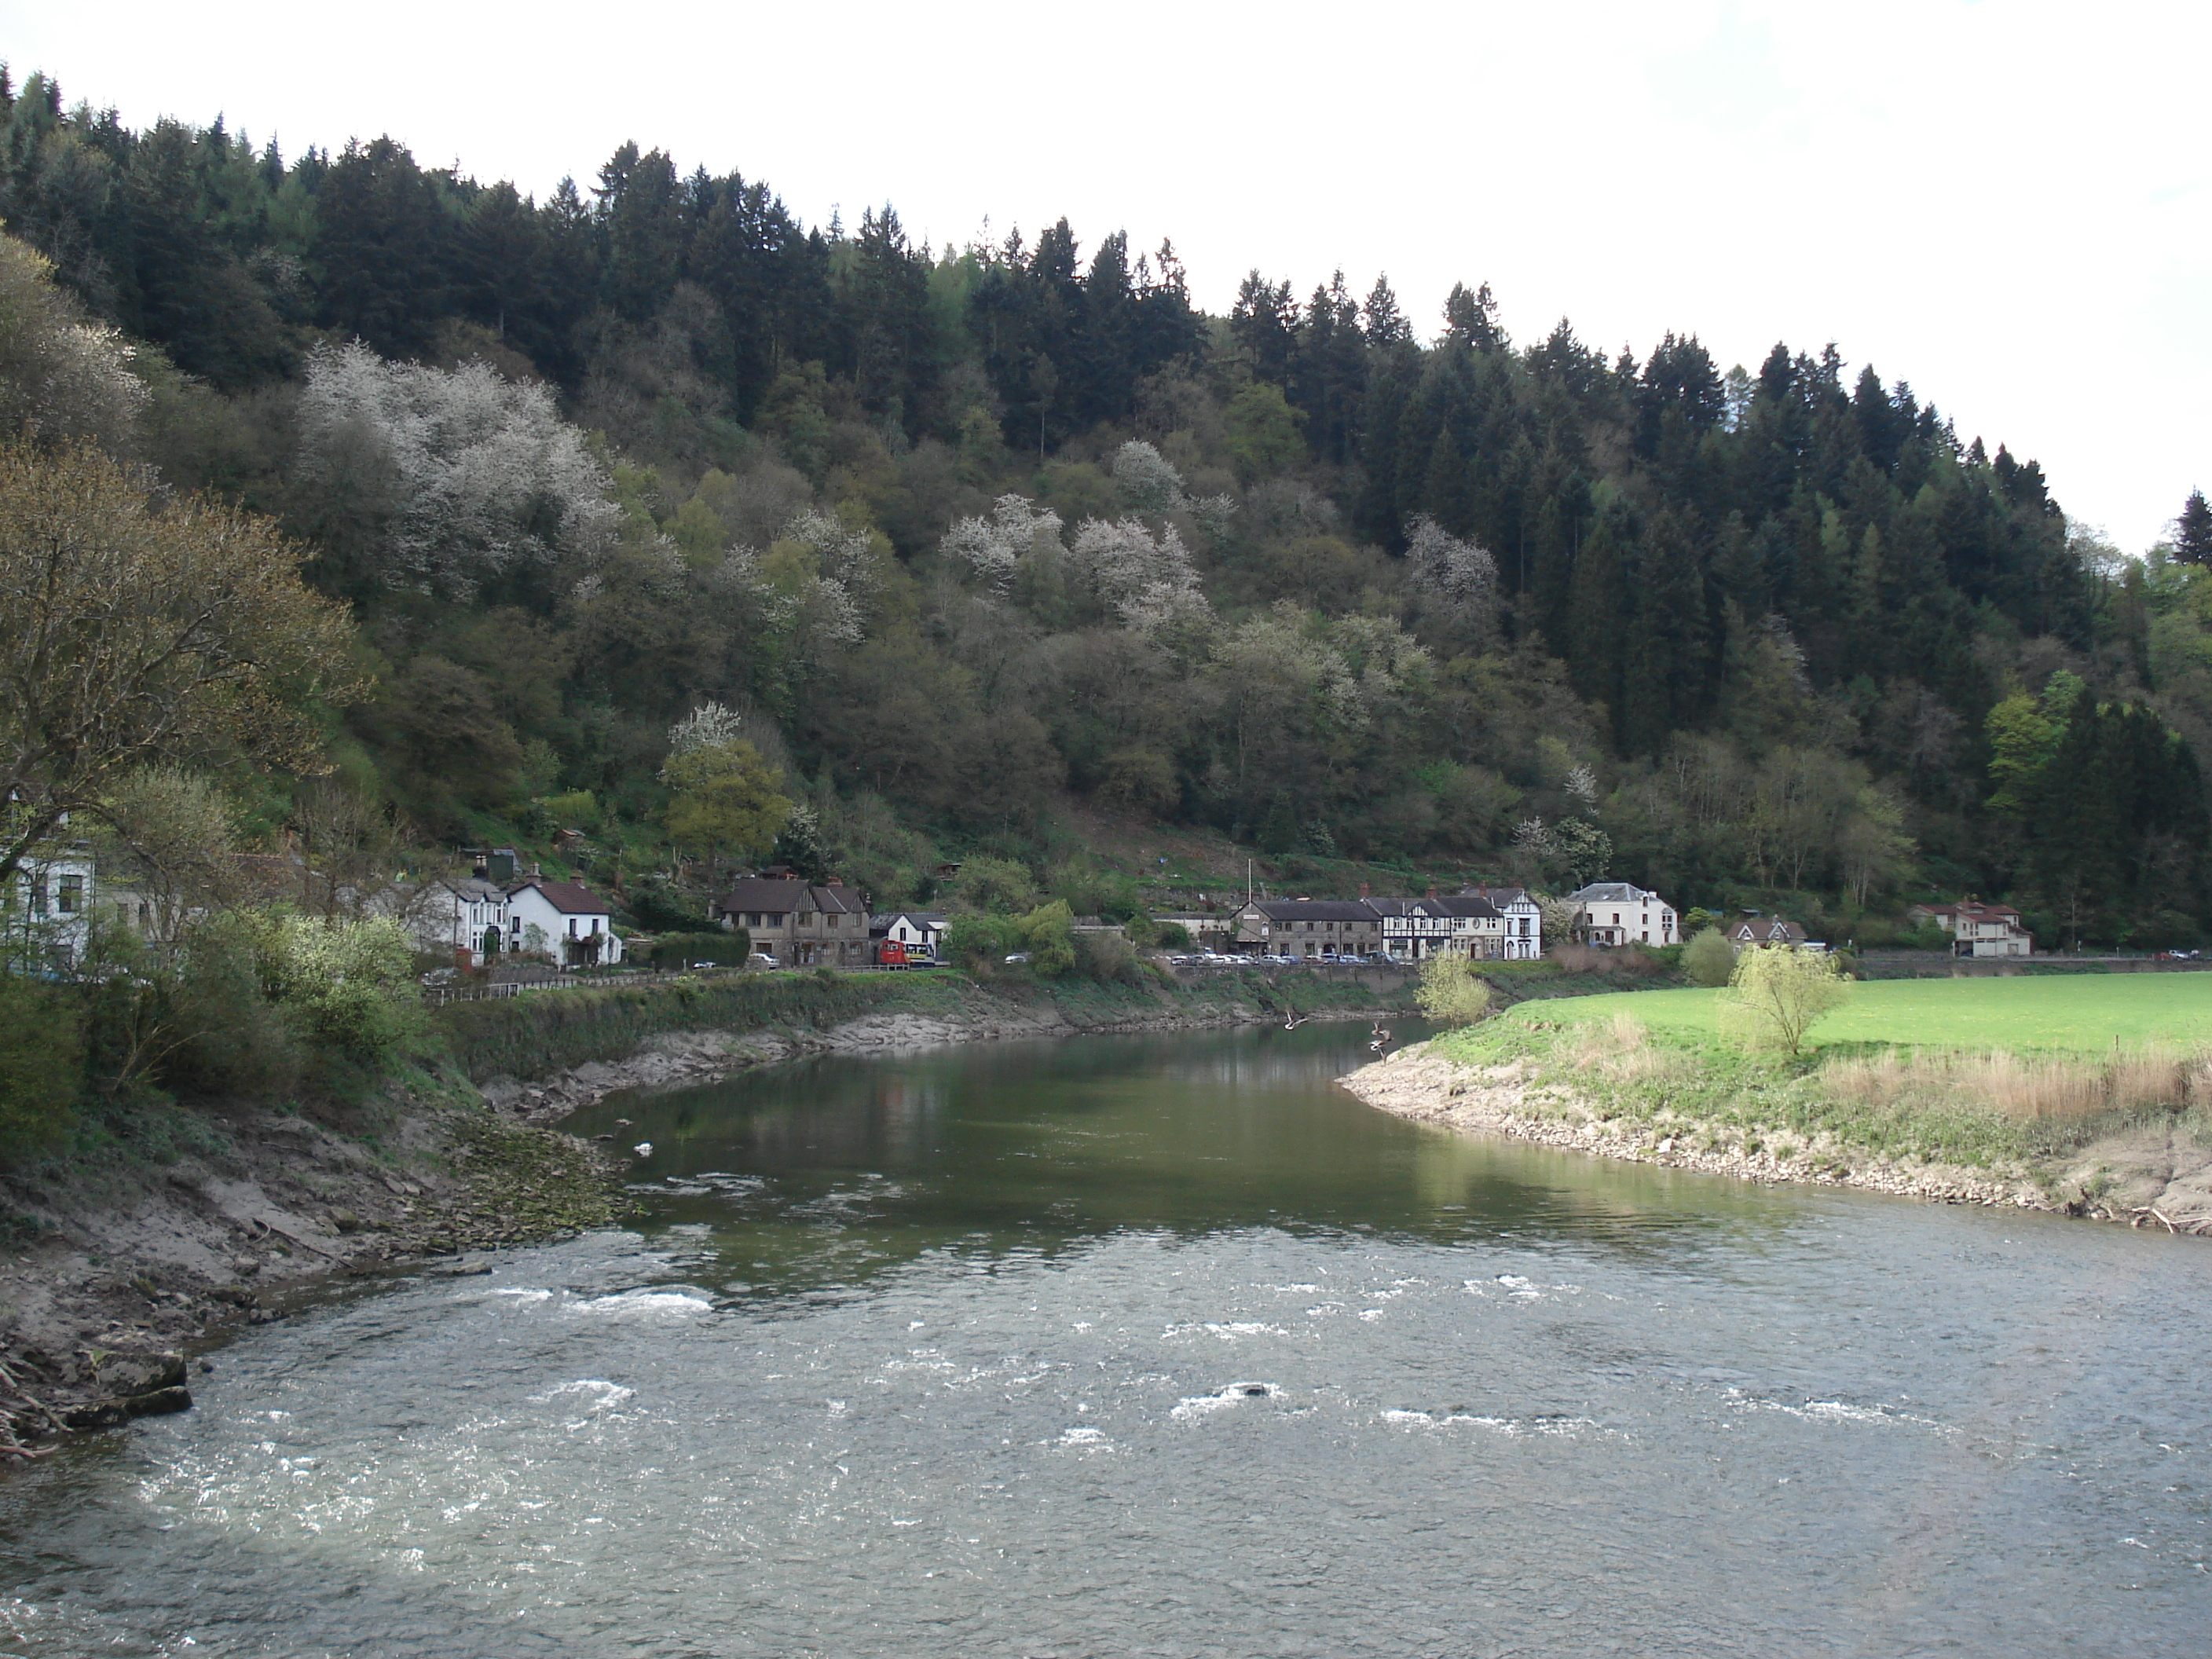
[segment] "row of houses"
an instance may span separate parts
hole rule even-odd
[[[1543,955],[1542,911],[1533,895],[1520,888],[1468,888],[1447,896],[1433,890],[1421,897],[1375,897],[1364,888],[1354,900],[1251,899],[1229,913],[1163,917],[1182,926],[1200,946],[1224,954],[1289,957],[1307,961],[1382,956],[1408,962],[1450,954],[1485,960],[1533,960]]]

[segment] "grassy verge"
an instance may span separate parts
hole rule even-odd
[[[1439,1051],[1461,1064],[1484,1067],[1517,1063],[1538,1086],[1525,1092],[1527,1111],[1564,1118],[1588,1114],[1652,1143],[1668,1137],[1696,1151],[1763,1155],[1838,1172],[1865,1157],[1954,1164],[2002,1176],[2041,1178],[2048,1165],[2103,1137],[2141,1127],[2183,1126],[2203,1136],[2212,1080],[2203,1050],[2146,1043],[2110,1054],[1888,1048],[1844,1044],[1795,1060],[1738,1053],[1693,1024],[1645,1024],[1620,1006],[1601,1012],[1593,999],[1571,1005],[1521,1008],[1438,1040]],[[1638,1013],[1656,999],[1633,998]]]
[[[1813,1037],[1825,1050],[1867,1052],[1891,1048],[1950,1052],[2008,1051],[2016,1054],[2101,1055],[2150,1043],[2212,1043],[2212,974],[2130,975],[1886,981],[1854,986],[1847,1003],[1818,1024]],[[1601,1024],[1625,1012],[1654,1032],[1717,1046],[1719,994],[1691,988],[1589,997],[1557,1017]]]

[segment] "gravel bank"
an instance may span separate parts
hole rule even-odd
[[[2003,1171],[1892,1159],[1823,1138],[1810,1143],[1785,1134],[1745,1138],[1694,1121],[1659,1125],[1623,1118],[1603,1119],[1566,1087],[1537,1081],[1525,1063],[1480,1067],[1455,1063],[1425,1043],[1410,1047],[1343,1078],[1346,1090],[1376,1109],[1469,1133],[1500,1134],[1588,1153],[1760,1181],[1850,1187],[1936,1201],[2022,1207],[2182,1232],[2212,1233],[2212,1152],[2179,1130],[2148,1129],[2100,1139],[2059,1164]]]

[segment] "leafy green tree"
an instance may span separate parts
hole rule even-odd
[[[1229,452],[1240,473],[1249,480],[1272,476],[1291,469],[1304,459],[1305,447],[1299,429],[1304,416],[1289,404],[1279,386],[1265,380],[1254,380],[1240,389],[1230,401],[1225,415]]]
[[[1736,965],[1736,952],[1729,938],[1720,928],[1708,925],[1694,933],[1684,948],[1681,961],[1683,970],[1693,984],[1715,988],[1729,984]]]
[[[1794,1059],[1800,1054],[1812,1027],[1845,1001],[1850,989],[1832,957],[1784,946],[1753,946],[1739,954],[1721,1008],[1723,1030],[1745,1048],[1784,1051]]]
[[[1023,947],[1030,955],[1031,969],[1041,977],[1063,977],[1073,970],[1075,963],[1073,928],[1073,914],[1064,900],[1052,899],[1019,918],[1016,928]]]
[[[1457,1027],[1474,1024],[1487,1011],[1492,998],[1492,986],[1476,972],[1471,960],[1462,956],[1434,956],[1423,963],[1415,1000],[1424,1015],[1443,1024]]]
[[[757,858],[768,851],[793,808],[793,801],[779,791],[780,778],[749,742],[733,739],[705,743],[672,756],[662,769],[661,779],[674,795],[664,818],[670,835],[678,843],[726,848],[743,858]]]
[[[0,836],[0,881],[72,811],[91,814],[128,774],[148,764],[243,757],[313,772],[319,764],[322,705],[354,696],[362,679],[349,656],[351,632],[344,612],[308,592],[299,574],[303,554],[267,520],[198,498],[157,504],[136,477],[88,445],[46,454],[19,442],[0,447],[0,799],[15,808]]]

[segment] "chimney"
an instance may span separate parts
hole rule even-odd
[[[825,878],[824,884],[827,888],[835,889],[842,888],[843,884],[841,878],[834,875]]]
[[[1438,890],[1437,883],[1431,880],[1428,885],[1426,891],[1425,897],[1432,901],[1437,899],[1438,896]]]
[[[542,878],[542,865],[537,861],[532,861],[531,872],[533,879]]]
[[[1370,897],[1370,884],[1364,880],[1359,885],[1359,897],[1363,902]]]

